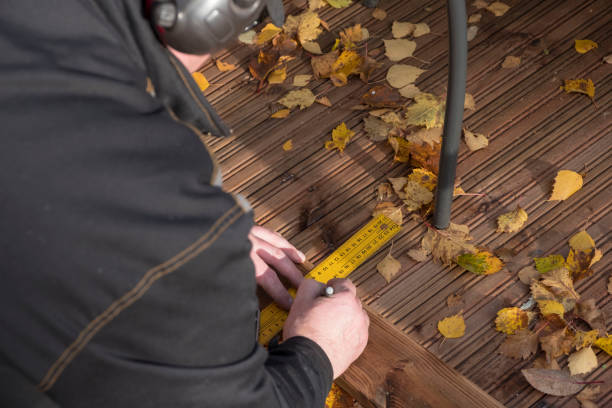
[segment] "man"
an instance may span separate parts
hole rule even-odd
[[[1,222],[0,252],[3,260],[0,279],[0,369],[2,406],[123,407],[321,407],[332,381],[360,355],[367,341],[368,319],[349,280],[329,281],[336,294],[322,298],[323,285],[302,278],[293,263],[305,260],[299,251],[277,234],[253,225],[251,212],[245,199],[222,192],[218,167],[199,138],[207,132],[222,135],[229,132],[194,85],[187,70],[157,39],[144,13],[141,1],[130,0],[3,0],[0,4],[0,111],[2,127],[0,216]],[[256,281],[282,306],[291,307],[282,344],[268,351],[257,345],[257,316]],[[300,289],[292,302],[275,272],[284,275]],[[155,98],[145,91],[149,78],[155,91]]]

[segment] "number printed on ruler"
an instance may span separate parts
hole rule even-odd
[[[306,275],[306,277],[324,283],[333,278],[345,278],[366,260],[375,253],[393,237],[399,232],[401,227],[382,214],[373,219]],[[260,316],[260,323],[259,340],[260,344],[266,344],[281,330],[288,313],[272,303],[262,310]],[[290,291],[294,295],[294,291]]]

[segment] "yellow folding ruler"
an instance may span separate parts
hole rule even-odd
[[[399,226],[384,215],[379,215],[369,222],[305,276],[323,283],[334,278],[343,278],[347,276],[384,245],[401,230]],[[280,332],[287,317],[287,312],[273,303],[263,309],[260,314],[259,344],[265,345]]]

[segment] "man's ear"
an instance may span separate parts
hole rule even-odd
[[[181,52],[169,46],[167,47],[173,54],[186,68],[190,72],[195,72],[210,60],[210,54],[199,55],[187,54]]]

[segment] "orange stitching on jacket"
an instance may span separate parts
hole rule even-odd
[[[111,304],[108,308],[88,324],[79,334],[72,344],[68,346],[51,367],[38,385],[39,390],[48,391],[54,384],[67,366],[88,343],[95,334],[121,312],[143,296],[154,282],[174,271],[201,253],[216,241],[222,233],[245,213],[240,212],[231,217],[227,222],[225,221],[235,210],[241,208],[236,205],[231,208],[221,217],[215,223],[205,234],[194,243],[167,261],[149,270],[133,288]]]

